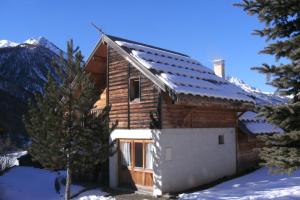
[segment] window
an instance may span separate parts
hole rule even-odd
[[[135,167],[139,170],[143,169],[148,170],[152,170],[153,168],[153,161],[154,163],[153,154],[153,150],[154,146],[151,140],[127,140],[120,139],[119,146],[120,155],[119,158],[119,162],[121,169],[125,169],[134,170]]]
[[[135,143],[135,167],[143,167],[143,143]]]
[[[139,100],[140,98],[140,79],[138,78],[131,78],[130,81],[130,101],[132,101]]]
[[[145,162],[145,168],[148,169],[153,169],[153,159],[152,152],[153,144],[151,143],[146,143],[145,146],[145,157],[146,155]]]
[[[131,165],[131,143],[127,142],[122,142],[120,143],[121,157],[121,165],[122,167],[126,167]]]
[[[224,135],[219,135],[218,138],[219,144],[224,144]]]

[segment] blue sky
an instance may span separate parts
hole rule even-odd
[[[266,45],[264,39],[251,35],[252,31],[262,26],[255,17],[249,16],[239,8],[232,6],[237,0],[162,0],[112,0],[106,1],[94,0],[0,0],[0,40],[5,39],[17,42],[21,42],[31,37],[43,36],[64,50],[67,42],[71,37],[81,49],[86,59],[99,39],[99,33],[91,25],[91,21],[102,28],[106,33],[184,53],[198,60],[203,64],[211,68],[213,59],[222,58],[226,60],[226,75],[235,76],[254,86],[266,91],[275,90],[265,84],[265,76],[251,70],[252,66],[257,66],[264,62],[269,63],[274,63],[274,58],[266,55],[259,55],[258,51]]]

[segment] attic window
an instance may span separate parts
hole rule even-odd
[[[130,81],[130,101],[139,101],[140,99],[140,78],[131,78]]]

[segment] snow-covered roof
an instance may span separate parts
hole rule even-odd
[[[257,105],[263,106],[264,105],[271,105],[282,104],[287,103],[290,99],[289,97],[285,96],[280,96],[279,94],[268,92],[264,92],[259,89],[249,85],[243,81],[238,78],[234,77],[228,77],[227,80],[238,87],[239,87],[245,91],[247,93],[253,97]]]
[[[241,115],[239,119],[240,121],[243,125],[243,127],[247,129],[248,131],[249,132],[253,134],[264,134],[279,133],[283,133],[283,130],[277,126],[269,123],[263,118],[257,115],[259,114],[256,113],[251,111],[247,111]]]
[[[113,38],[114,42],[128,53],[144,67],[160,80],[172,91],[176,94],[188,94],[206,97],[211,97],[229,100],[248,102],[254,103],[254,100],[241,89],[230,83],[226,80],[219,77],[210,69],[204,66],[196,60],[186,55],[179,53],[155,47],[118,38],[117,39]]]
[[[240,128],[242,128],[249,133],[254,134],[264,134],[277,133],[281,133],[284,131],[278,127],[277,126],[267,122],[262,116],[258,116],[258,114],[257,113],[248,111],[249,112],[246,112],[239,118],[240,122]],[[234,77],[229,77],[228,81],[244,90],[247,93],[253,97],[255,101],[255,104],[260,106],[269,105],[274,105],[287,103],[290,99],[288,97],[284,97],[277,94],[262,92],[261,90],[251,86],[239,79]]]

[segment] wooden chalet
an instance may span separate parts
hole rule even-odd
[[[155,195],[172,192],[178,192],[217,180],[223,177],[232,175],[237,172],[238,144],[238,119],[239,113],[252,109],[254,105],[253,99],[246,93],[225,80],[217,76],[214,71],[204,66],[196,60],[184,54],[109,35],[103,35],[88,59],[85,70],[91,73],[100,91],[99,99],[95,104],[95,110],[100,110],[106,105],[111,104],[110,121],[118,121],[118,126],[111,136],[111,140],[118,140],[118,152],[109,159],[110,186],[115,188],[120,187],[125,187],[150,191]]]

